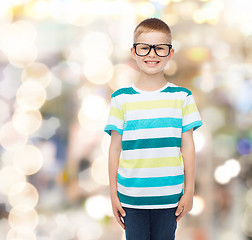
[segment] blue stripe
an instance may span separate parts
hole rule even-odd
[[[119,134],[123,135],[123,130],[118,128],[114,125],[106,125],[104,129],[104,132],[109,133],[107,134],[111,135],[111,130],[116,130]]]
[[[174,204],[178,203],[180,199],[183,194],[183,190],[181,193],[172,195],[158,196],[150,197],[146,196],[142,197],[133,197],[122,194],[119,192],[118,191],[118,195],[120,202],[131,205],[139,206],[140,205],[161,205]]]
[[[172,147],[181,147],[181,138],[171,137],[165,137],[163,138],[158,138],[144,139],[130,140],[126,140],[122,141],[122,149],[125,150],[131,150],[140,149],[153,148]]]
[[[136,94],[140,94],[140,92],[138,92],[131,87],[123,87],[125,88],[121,88],[117,90],[113,93],[112,92],[111,98],[115,97],[122,94],[127,94],[131,95]],[[159,92],[166,92],[170,93],[181,92],[186,92],[187,94],[187,96],[192,95],[192,92],[190,90],[183,87],[172,87],[168,86],[168,87],[164,89],[161,91]]]
[[[149,119],[131,120],[126,122],[125,124],[124,131],[136,130],[140,129],[159,128],[172,127],[177,128],[181,128],[182,126],[182,119],[180,118],[171,118],[167,117],[169,118],[155,118]]]
[[[192,127],[194,132],[197,128],[198,128],[203,125],[202,121],[200,120],[198,121],[196,121],[182,127],[182,133],[187,131],[191,129]]]
[[[156,177],[140,178],[126,178],[117,173],[117,179],[118,183],[125,187],[134,187],[138,188],[151,187],[162,187],[167,186],[178,185],[184,183],[184,174],[175,176]]]

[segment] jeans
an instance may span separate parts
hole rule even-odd
[[[126,240],[175,240],[175,233],[177,226],[176,218],[175,214],[177,207],[173,208],[163,209],[138,209],[123,207],[127,215],[123,218],[125,227]]]

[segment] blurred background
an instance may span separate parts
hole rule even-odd
[[[103,130],[108,117],[110,97],[114,90],[129,84],[137,78],[138,70],[130,54],[134,28],[143,18],[158,17],[167,22],[172,31],[175,56],[166,68],[165,73],[168,81],[191,90],[197,103],[204,125],[194,132],[197,165],[196,188],[193,210],[178,223],[177,239],[190,240],[252,240],[252,29],[252,0],[52,0],[0,0],[0,239],[17,240],[125,240],[123,231],[112,216],[109,194],[107,166],[110,137]]]

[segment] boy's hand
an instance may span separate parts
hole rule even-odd
[[[121,226],[124,230],[125,228],[125,226],[123,220],[122,222],[122,217],[125,217],[126,215],[126,214],[123,208],[122,207],[118,197],[113,197],[112,199],[111,197],[112,205],[113,213],[117,221]]]
[[[175,214],[177,216],[177,220],[176,220],[177,222],[186,214],[191,211],[191,210],[193,206],[193,194],[188,194],[190,193],[182,195],[182,197],[181,197],[179,202],[178,207]]]

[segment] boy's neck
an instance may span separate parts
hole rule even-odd
[[[137,81],[134,83],[136,87],[142,90],[150,91],[154,91],[161,88],[162,87],[167,83],[167,81],[164,76],[164,74],[163,72],[159,74],[155,75],[157,74],[152,75],[146,74],[140,72],[140,75]]]

